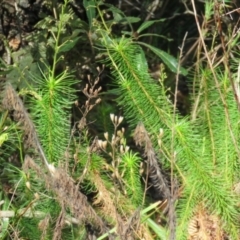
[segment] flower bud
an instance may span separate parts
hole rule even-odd
[[[29,181],[26,182],[26,186],[30,191],[31,189],[31,185]]]
[[[103,141],[102,140],[98,140],[97,142],[99,147],[102,148],[103,146]]]
[[[130,147],[128,146],[126,146],[125,149],[125,153],[129,151]]]
[[[40,199],[40,197],[38,193],[34,193],[35,200],[36,199]]]
[[[118,117],[116,116],[114,116],[114,124],[118,124]]]
[[[114,123],[114,114],[110,114],[110,118],[113,123]]]
[[[98,98],[95,103],[98,104],[101,102],[101,98]]]
[[[118,119],[118,125],[120,125],[124,118],[125,117],[120,116]]]
[[[106,149],[107,145],[107,141],[103,141],[102,144],[102,148],[105,149]]]
[[[122,137],[122,133],[121,130],[118,130],[117,132],[117,136]]]
[[[105,132],[104,135],[105,139],[108,140],[108,136],[109,136],[108,132]]]
[[[124,150],[123,145],[120,145],[120,153],[123,154],[124,152]]]
[[[162,138],[164,133],[164,132],[162,128],[160,128],[159,131],[159,136],[157,137]]]

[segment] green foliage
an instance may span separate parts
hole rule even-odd
[[[152,26],[165,23],[165,19],[140,21],[140,17],[128,16],[118,8],[101,1],[83,0],[86,16],[86,22],[78,17],[71,7],[74,2],[65,0],[61,3],[54,2],[49,4],[54,16],[47,16],[36,24],[36,34],[30,34],[27,38],[32,44],[10,54],[13,64],[3,66],[5,76],[19,92],[24,102],[25,112],[29,111],[41,145],[49,163],[54,163],[42,171],[39,161],[39,149],[27,142],[25,126],[19,119],[17,124],[13,123],[14,111],[20,114],[19,103],[13,104],[13,113],[2,111],[0,119],[0,173],[1,177],[0,206],[1,210],[14,210],[16,217],[0,219],[0,239],[9,239],[13,231],[19,238],[40,239],[52,239],[59,227],[62,239],[86,239],[89,231],[86,226],[95,227],[94,217],[105,224],[100,234],[99,229],[94,229],[100,240],[106,238],[110,232],[123,239],[130,233],[137,239],[168,239],[172,231],[176,231],[176,240],[187,239],[189,227],[199,212],[204,212],[219,219],[222,231],[232,239],[239,239],[239,196],[236,190],[239,186],[239,110],[236,102],[234,88],[238,89],[239,79],[238,66],[223,64],[221,58],[214,66],[206,52],[207,62],[199,59],[193,76],[195,83],[191,85],[194,96],[190,115],[185,117],[180,115],[174,102],[168,96],[168,70],[176,74],[176,86],[180,75],[187,76],[187,70],[180,65],[180,60],[149,42],[145,42],[147,37],[168,39],[170,37],[148,31]],[[96,61],[106,64],[113,80],[105,95],[98,99],[98,95],[102,87],[100,79],[102,72],[97,70],[97,80],[93,85],[88,73],[84,75],[81,68],[95,65]],[[147,54],[151,51],[168,69],[161,67],[158,81],[152,79],[149,69]],[[207,1],[205,5],[205,26],[213,20],[215,3]],[[140,131],[139,140],[134,135],[134,141],[141,147],[142,157],[135,146],[130,135],[140,122],[146,129],[146,133]],[[166,200],[162,205],[158,202],[150,205],[155,200],[148,195],[148,188],[150,184]],[[75,101],[80,82],[75,80],[76,76],[88,79],[86,87],[80,86],[86,100]],[[74,102],[82,117],[71,125],[71,109]],[[56,184],[54,180],[59,173],[60,166],[67,178]],[[34,159],[34,167],[25,166],[24,158],[30,154]],[[78,197],[68,206],[66,192]],[[169,226],[165,225],[164,204],[168,205],[170,214],[166,216]],[[171,221],[175,212],[177,216],[176,229],[171,229]],[[230,46],[235,47],[239,37],[233,34]],[[161,171],[168,175],[166,182],[159,182]],[[160,225],[152,219],[159,216],[164,220]],[[79,212],[91,214],[87,218],[81,217]],[[151,156],[158,164],[150,163],[149,152]],[[116,111],[115,101],[121,113],[114,115]],[[216,34],[210,48],[214,50]],[[38,228],[46,221],[44,230]],[[229,71],[235,72],[232,79]],[[179,89],[173,89],[176,96]],[[175,186],[176,179],[180,189]],[[94,108],[93,114],[88,113]],[[67,189],[73,186],[77,188]]]
[[[129,39],[110,40],[108,36],[107,42],[112,44],[105,44],[110,63],[109,64],[114,67],[112,74],[116,80],[119,96],[118,102],[125,110],[124,114],[129,120],[132,125],[136,125],[140,120],[144,124],[147,130],[154,136],[153,141],[157,142],[157,134],[160,128],[164,128],[168,136],[168,130],[172,131],[172,138],[164,139],[163,148],[164,154],[169,162],[172,162],[171,156],[176,154],[177,160],[174,167],[183,178],[184,189],[183,196],[179,202],[179,222],[182,222],[177,229],[177,233],[178,239],[185,239],[187,224],[199,203],[199,200],[204,203],[204,206],[212,212],[218,214],[221,218],[226,228],[236,240],[237,232],[237,220],[238,214],[236,197],[232,192],[231,188],[233,181],[238,175],[238,168],[236,168],[239,150],[237,145],[230,143],[239,141],[235,136],[238,136],[237,107],[233,100],[233,96],[228,87],[227,81],[222,77],[221,89],[220,87],[217,93],[208,83],[212,78],[211,74],[204,77],[203,102],[203,114],[199,113],[199,118],[192,122],[187,119],[176,118],[174,113],[165,110],[161,101],[164,96],[160,97],[161,92],[159,88],[148,75],[143,53],[139,47]],[[227,169],[227,175],[230,171],[230,181],[225,179],[223,173]],[[228,145],[233,145],[230,151]],[[220,125],[222,130],[225,134],[219,130]],[[220,118],[219,116],[220,111],[222,113]],[[169,152],[172,148],[174,152]],[[229,109],[226,113],[225,109]],[[226,153],[226,146],[228,150]]]
[[[22,159],[22,141],[21,143],[22,133],[21,128],[20,128],[14,123],[11,120],[8,116],[8,111],[3,111],[0,116],[0,165],[1,167],[0,174],[2,177],[2,182],[6,181],[10,180],[9,179],[6,173],[6,167],[8,167],[8,165],[7,161],[12,155],[16,154],[16,149],[19,149],[20,159],[21,161]]]
[[[50,23],[55,21],[55,24],[49,29],[53,37],[49,39],[49,43],[54,53],[53,56],[53,62],[52,67],[46,65],[47,73],[42,72],[42,77],[37,77],[33,76],[34,82],[35,82],[33,91],[37,93],[34,95],[38,97],[32,99],[32,113],[38,132],[40,138],[47,157],[50,162],[58,162],[62,156],[63,157],[65,151],[70,137],[70,126],[71,122],[68,118],[72,104],[75,98],[73,86],[77,82],[73,79],[73,75],[69,74],[67,69],[58,75],[56,75],[56,68],[62,58],[61,54],[68,51],[73,48],[79,39],[76,35],[75,31],[75,35],[66,37],[61,35],[65,33],[67,25],[72,16],[71,12],[68,14],[67,1],[65,1],[59,12],[59,21],[50,20],[44,20],[44,23]],[[43,25],[40,27],[44,29],[50,26]],[[74,40],[71,40],[73,36]]]
[[[1,230],[0,235],[0,239],[4,239],[8,234],[8,230],[10,226],[10,219],[8,218],[1,218],[0,222]],[[1,208],[4,212],[4,210],[9,210],[9,202],[8,198],[3,196],[3,192],[1,191],[0,195],[0,199],[4,200],[3,204],[2,204]]]
[[[84,0],[83,3],[84,7],[86,10],[86,12],[88,20],[89,25],[92,26],[93,22],[93,20],[94,20],[96,16],[96,12],[95,1],[93,0]]]
[[[165,52],[156,48],[155,47],[145,43],[141,42],[138,43],[140,44],[147,47],[148,48],[160,58],[161,58],[164,63],[172,72],[184,75],[187,75],[187,71],[183,68],[181,66],[179,70],[179,68],[177,59]]]
[[[0,117],[0,146],[1,148],[4,143],[4,142],[8,141],[11,136],[11,133],[8,131],[10,131],[12,127],[12,125],[10,129],[6,124],[7,114],[7,112],[4,113],[2,113]]]
[[[144,123],[150,133],[157,136],[160,126],[159,120],[161,120],[163,124],[170,127],[171,126],[168,121],[170,119],[171,105],[166,103],[167,99],[162,93],[164,94],[157,82],[152,79],[148,73],[145,56],[142,50],[139,46],[128,39],[123,38],[119,40],[112,40],[112,45],[106,45],[110,62],[107,63],[114,67],[113,72],[118,89],[115,91],[119,96],[117,101],[119,105],[124,106],[125,115],[131,124],[135,126],[139,121]],[[132,60],[134,55],[134,61]]]
[[[119,167],[123,180],[125,183],[127,188],[126,189],[128,196],[133,203],[137,206],[142,204],[143,198],[143,190],[141,184],[141,180],[139,174],[139,170],[140,166],[141,158],[136,155],[138,154],[135,154],[130,151],[130,152],[125,153],[122,157],[121,162]]]
[[[42,79],[36,79],[36,90],[38,95],[37,98],[33,99],[32,116],[33,114],[38,131],[39,136],[42,140],[42,144],[50,162],[56,162],[62,157],[67,145],[70,135],[70,119],[68,119],[70,109],[74,99],[74,92],[72,89],[74,82],[71,75],[70,75],[65,71],[60,75],[54,78],[50,75],[46,76]]]

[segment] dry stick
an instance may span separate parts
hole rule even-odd
[[[168,187],[167,181],[163,175],[160,168],[158,164],[158,160],[156,154],[152,145],[152,143],[148,133],[143,124],[144,123],[139,123],[136,128],[134,134],[134,140],[137,146],[138,145],[144,148],[144,154],[147,158],[148,163],[149,167],[149,176],[152,181],[153,187],[162,194],[165,199],[169,199],[170,195],[170,191]]]
[[[86,196],[80,192],[78,186],[76,186],[73,179],[66,173],[64,169],[54,169],[51,174],[45,174],[41,167],[33,161],[31,157],[27,155],[25,158],[24,164],[26,169],[30,168],[34,170],[39,178],[43,179],[48,189],[54,192],[57,197],[59,203],[69,207],[73,215],[81,224],[90,223],[92,224],[102,232],[109,232],[102,220],[88,202]]]
[[[220,87],[218,82],[216,74],[214,70],[213,65],[209,56],[202,32],[201,31],[200,25],[198,19],[196,9],[194,0],[191,0],[193,8],[195,19],[199,33],[202,43],[208,62],[210,68],[213,75],[214,80],[218,91],[221,99],[224,106],[225,115],[227,120],[228,126],[231,136],[233,142],[238,155],[238,159],[240,159],[240,153],[237,141],[232,130],[229,114],[226,101],[221,93]]]
[[[140,221],[140,212],[141,208],[139,207],[133,214],[129,219],[126,225],[125,225],[121,234],[121,238],[124,240],[130,238],[128,237],[132,236],[133,231],[138,228]]]
[[[236,8],[238,9],[235,9],[224,14],[222,15],[224,16],[229,15],[235,12],[239,12],[240,10],[240,8]]]
[[[148,8],[150,7],[150,10],[146,18],[145,17],[145,21],[148,21],[152,16],[154,12],[160,4],[159,0],[154,0]]]
[[[64,204],[62,204],[62,208],[60,214],[59,214],[56,222],[54,231],[53,236],[53,240],[61,240],[62,235],[62,231],[65,225],[65,219],[64,221],[66,213]]]
[[[48,213],[47,213],[44,218],[39,221],[38,226],[39,230],[41,231],[41,235],[40,240],[44,240],[47,239],[48,231],[50,225],[51,215]],[[34,216],[35,218],[35,213]]]
[[[168,213],[169,225],[171,239],[175,239],[176,217],[174,203],[174,199],[171,194],[167,181],[160,168],[158,162],[157,156],[153,147],[152,144],[151,140],[147,131],[142,123],[139,123],[135,130],[134,135],[134,140],[137,146],[138,145],[144,147],[144,154],[147,158],[147,164],[149,168],[149,177],[152,181],[152,185],[157,192],[158,193],[162,194],[162,197],[167,200],[168,205],[166,209],[167,213]]]
[[[176,156],[174,149],[175,130],[175,126],[173,126],[172,131],[171,150],[172,154],[171,163],[171,192],[169,200],[170,200],[169,205],[169,224],[170,236],[170,240],[175,240],[176,238],[176,217],[175,204],[176,198],[175,200],[176,192],[175,186],[176,184],[176,180],[174,180],[174,167],[176,159],[175,160]],[[180,66],[180,59],[177,70],[176,80],[174,98],[173,119],[175,125],[175,120],[177,100],[178,86],[179,80]],[[183,51],[185,41],[188,33],[186,31],[182,44],[180,48],[180,53],[179,60],[180,58],[181,59]]]
[[[144,193],[142,203],[142,205],[144,205],[147,194],[148,189],[152,186],[149,186],[148,188],[149,180],[148,182],[150,169],[149,164],[147,164],[146,169],[146,175],[145,180],[143,177],[144,185]]]
[[[220,37],[221,41],[221,45],[223,50],[224,55],[223,56],[223,61],[225,68],[227,71],[230,83],[231,83],[232,89],[234,93],[235,98],[238,105],[238,109],[240,112],[240,96],[238,91],[237,90],[238,86],[236,85],[239,83],[234,82],[232,78],[231,72],[229,66],[229,54],[226,49],[226,47],[229,43],[234,37],[233,35],[231,39],[230,39],[228,43],[225,44],[222,28],[221,22],[221,18],[219,10],[216,6],[215,8],[217,12],[217,17],[216,14],[214,14],[215,18],[215,22],[217,25],[218,29],[218,33]],[[218,21],[218,25],[217,23]]]

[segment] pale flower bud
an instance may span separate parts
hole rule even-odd
[[[30,191],[31,189],[31,185],[29,181],[26,182],[26,186]]]
[[[116,139],[115,135],[112,135],[112,139],[111,144],[114,144],[115,143],[115,139]]]
[[[104,142],[101,140],[96,141],[98,142],[98,145],[101,149],[103,145],[102,143]]]
[[[121,124],[122,120],[123,122],[124,117],[120,116],[118,119],[118,124]]]
[[[38,193],[34,193],[34,195],[35,199],[39,199],[40,197]]]
[[[164,133],[163,129],[161,128],[160,127],[159,134],[159,138],[162,138]]]
[[[95,103],[98,104],[101,102],[101,98],[98,98]]]
[[[108,132],[105,132],[104,135],[105,139],[108,140],[108,136],[109,136]]]
[[[90,105],[89,110],[89,111],[92,110],[92,109],[94,106],[95,105]]]
[[[122,133],[121,130],[118,130],[117,132],[117,136],[122,137]]]
[[[128,152],[130,148],[131,147],[127,146],[125,148],[125,152]]]
[[[107,141],[103,141],[102,144],[102,148],[105,149],[106,149],[107,145]]]
[[[118,122],[118,117],[116,116],[114,116],[114,124],[117,124]]]
[[[110,118],[113,123],[114,123],[114,114],[110,114]]]
[[[123,145],[120,145],[120,153],[123,154],[124,152]]]

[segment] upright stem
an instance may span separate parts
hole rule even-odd
[[[67,0],[65,0],[64,3],[64,4],[61,8],[61,12],[59,16],[59,19],[55,19],[58,21],[57,28],[58,26],[57,36],[55,37],[54,33],[53,35],[55,39],[54,53],[53,58],[53,64],[52,69],[50,74],[51,74],[50,78],[54,78],[56,69],[56,66],[59,59],[58,60],[59,47],[60,49],[59,44],[61,33],[61,31],[63,27],[63,23],[62,18],[64,14],[67,4]]]

